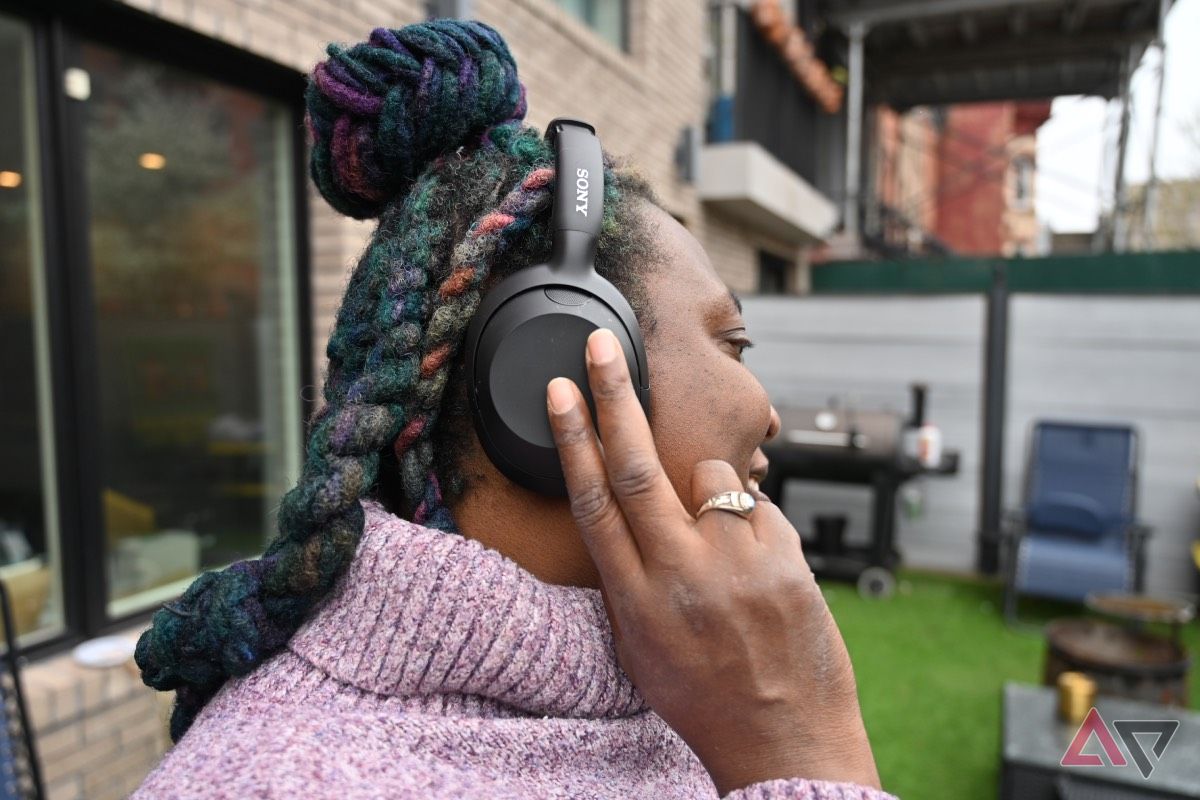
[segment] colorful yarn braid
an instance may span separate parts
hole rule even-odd
[[[315,67],[306,95],[314,143],[310,169],[315,182],[331,205],[340,212],[359,219],[375,217],[425,169],[431,160],[446,151],[448,143],[461,144],[502,121],[524,119],[526,108],[524,89],[507,45],[496,31],[481,22],[437,20],[396,30],[377,28],[367,41],[346,49],[332,44],[326,49],[330,59]]]
[[[455,373],[459,347],[489,277],[545,258],[549,242],[544,221],[553,188],[552,154],[538,133],[519,124],[525,103],[510,55],[496,32],[478,22],[437,21],[393,31],[375,30],[369,41],[346,50],[330,46],[330,59],[317,67],[307,95],[314,181],[332,205],[355,217],[382,211],[378,226],[349,281],[329,343],[323,407],[311,420],[302,477],[280,502],[277,534],[261,557],[201,575],[177,601],[164,605],[138,643],[135,656],[147,685],[177,692],[170,734],[178,742],[205,704],[231,676],[244,675],[280,650],[353,559],[364,526],[360,498],[379,490],[385,457],[398,464],[398,501],[405,516],[427,527],[455,531],[441,478],[457,493],[463,481],[446,463],[448,444],[469,427],[459,409],[441,426]],[[619,221],[621,192],[649,197],[641,183],[612,174],[607,176],[605,231],[601,239],[601,256],[632,265],[637,250],[631,225]],[[610,279],[634,292],[629,280],[610,273]]]

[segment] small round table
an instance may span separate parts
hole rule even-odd
[[[1129,626],[1091,618],[1065,618],[1051,621],[1046,627],[1047,652],[1043,677],[1046,685],[1053,686],[1062,672],[1077,671],[1086,673],[1096,681],[1098,695],[1129,698],[1165,705],[1188,706],[1188,678],[1191,662],[1187,652],[1178,641]]]
[[[1147,623],[1161,623],[1171,625],[1171,640],[1179,644],[1181,628],[1195,617],[1195,604],[1189,600],[1110,592],[1094,592],[1087,595],[1084,605],[1096,612],[1126,622],[1131,629],[1141,631]]]

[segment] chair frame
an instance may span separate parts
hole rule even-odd
[[[12,691],[14,695],[22,729],[22,737],[19,743],[14,740],[14,745],[23,745],[28,759],[29,775],[33,800],[43,800],[45,794],[40,765],[35,744],[35,739],[22,685],[19,656],[10,597],[4,583],[0,580],[0,618],[3,622],[4,630],[5,651],[2,658],[5,666],[12,677],[13,685]]]
[[[1070,425],[1089,424],[1057,420],[1037,420],[1031,428],[1027,443],[1022,493],[1022,509],[1008,509],[1003,515],[1000,534],[1004,568],[1004,617],[1011,624],[1019,623],[1019,593],[1016,588],[1017,558],[1021,542],[1028,531],[1025,509],[1032,491],[1033,462],[1038,426],[1044,423]],[[1137,510],[1141,440],[1139,431],[1132,426],[1128,426],[1132,434],[1129,469],[1130,477],[1130,523],[1122,532],[1133,566],[1134,592],[1141,595],[1144,591],[1145,547],[1153,529],[1137,520]]]

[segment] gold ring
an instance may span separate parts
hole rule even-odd
[[[738,515],[745,519],[749,518],[756,505],[756,499],[750,494],[743,491],[727,491],[715,495],[706,501],[699,509],[696,514],[697,518],[708,511],[715,510],[729,511]]]

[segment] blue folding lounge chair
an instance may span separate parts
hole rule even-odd
[[[1005,601],[1005,618],[1016,620],[1018,595],[1030,595],[1082,602],[1089,593],[1103,591],[1142,592],[1144,548],[1150,530],[1136,521],[1138,441],[1136,431],[1130,426],[1041,421],[1034,426],[1030,444],[1023,511],[1008,514],[1005,527],[1007,566]]]

